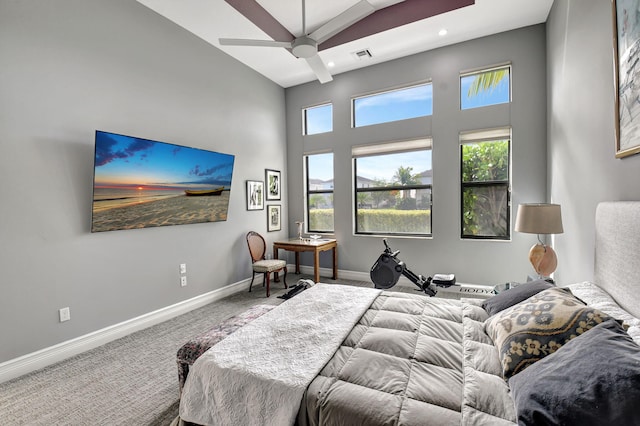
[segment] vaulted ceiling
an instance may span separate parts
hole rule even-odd
[[[488,35],[545,22],[554,0],[368,0],[376,11],[318,45],[319,57],[333,75],[444,46]],[[316,76],[305,60],[297,58],[287,49],[279,47],[229,46],[219,44],[219,38],[291,41],[303,34],[302,0],[137,0],[141,3],[205,40],[283,87],[289,87],[316,80]],[[305,0],[305,25],[307,35],[360,1],[358,0]]]

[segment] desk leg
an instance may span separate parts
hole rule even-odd
[[[278,247],[277,249],[274,245],[273,252],[273,259],[278,259],[279,252]],[[274,272],[274,282],[279,282],[279,274],[276,270],[276,272]],[[286,280],[286,277],[285,278]]]
[[[319,250],[315,249],[317,250],[314,250],[314,282],[317,283],[319,282]]]
[[[333,279],[336,280],[338,279],[337,270],[337,247],[333,247]]]
[[[300,252],[296,251],[295,254],[295,272],[296,274],[300,274]]]

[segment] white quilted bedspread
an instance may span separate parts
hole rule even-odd
[[[205,425],[280,425],[293,424],[305,389],[331,357],[355,324],[379,294],[380,290],[330,284],[318,284],[236,331],[198,358],[191,368],[183,390],[180,406],[180,416],[183,420]]]

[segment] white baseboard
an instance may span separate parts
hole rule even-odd
[[[248,289],[250,278],[224,287],[137,317],[58,344],[8,361],[0,363],[0,383],[4,382],[45,367],[138,331],[160,323],[241,291]],[[256,276],[256,283],[262,283],[262,276]]]
[[[363,281],[368,281],[370,280],[368,272],[362,272],[343,270],[338,270],[338,279],[345,279]],[[331,277],[334,271],[330,268],[319,268],[320,278],[320,282],[322,282],[323,277]],[[313,276],[314,272],[314,266],[300,265],[300,271],[302,274],[309,275]],[[295,271],[295,265],[291,264],[287,266],[289,272]]]
[[[241,291],[248,289],[250,278],[224,287],[140,316],[32,353],[4,362],[0,364],[0,383],[4,382],[45,367],[138,331],[160,323]],[[467,293],[486,295],[493,289],[483,286],[464,285],[453,286],[449,289],[437,289],[444,291]],[[338,270],[338,278],[362,281],[370,281],[369,272]],[[332,277],[332,268],[320,268],[320,283],[323,277]],[[313,266],[300,265],[300,271],[306,275],[313,275]],[[414,286],[406,277],[400,277],[397,285],[412,287]],[[256,276],[256,284],[262,284],[262,276]],[[288,271],[295,271],[295,265],[288,265]]]

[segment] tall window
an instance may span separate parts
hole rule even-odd
[[[333,120],[333,114],[332,103],[321,105],[302,109],[303,117],[303,135],[310,135],[328,132],[332,132]]]
[[[510,103],[510,95],[511,65],[499,67],[470,73],[461,74],[460,79],[461,110],[506,103]]]
[[[355,212],[355,234],[368,234],[426,236],[431,236],[431,214],[432,174],[431,139],[421,139],[364,146],[352,147],[355,190],[354,208]]]
[[[358,127],[407,119],[432,115],[433,111],[433,91],[431,82],[400,89],[387,91],[355,98],[352,101],[352,107],[353,115],[352,119],[354,127]]]
[[[510,236],[510,149],[511,132],[509,128],[502,128],[482,131],[462,133],[460,137],[461,147],[461,222],[461,237],[472,239],[493,239],[508,240]]]
[[[306,227],[308,232],[326,233],[330,233],[334,231],[334,214],[333,193],[334,189],[333,166],[333,153],[323,153],[319,154],[305,155],[306,186]]]

